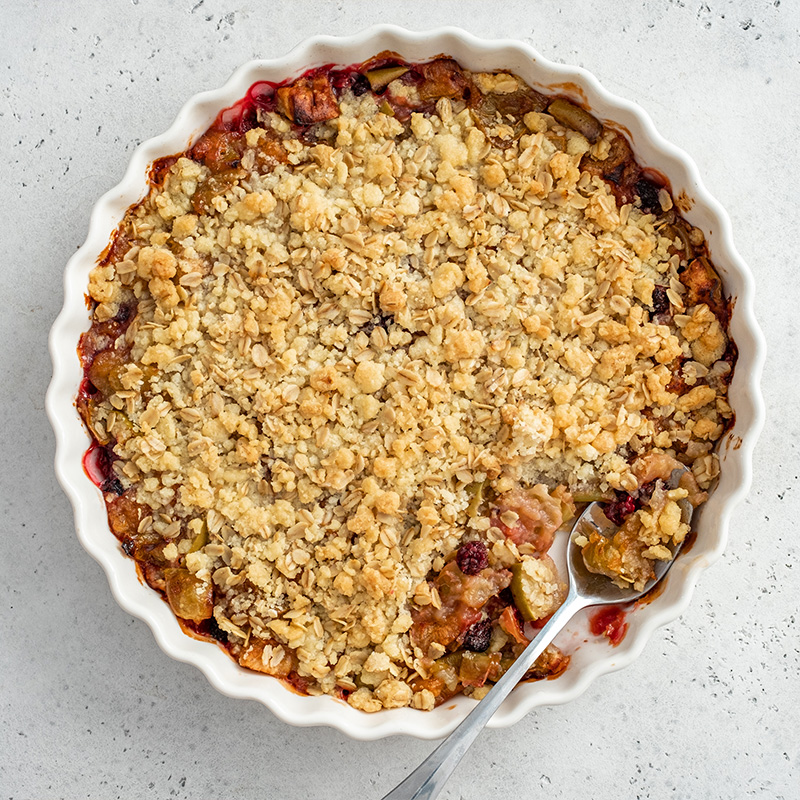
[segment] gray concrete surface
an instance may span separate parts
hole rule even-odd
[[[727,556],[702,577],[688,613],[656,635],[635,665],[598,681],[583,697],[567,706],[538,710],[511,729],[486,732],[454,776],[445,798],[800,798],[800,715],[798,611],[798,369],[798,131],[800,127],[800,6],[791,0],[688,0],[451,2],[351,2],[91,0],[0,0],[0,182],[2,188],[0,287],[2,486],[0,661],[0,798],[55,798],[378,798],[431,750],[433,744],[401,738],[363,744],[330,730],[289,728],[258,704],[224,698],[194,669],[163,656],[146,626],[117,608],[100,567],[83,552],[73,532],[71,510],[51,471],[54,441],[42,407],[50,370],[45,337],[60,307],[62,265],[85,237],[89,211],[98,196],[117,182],[136,143],[166,129],[186,97],[222,83],[237,65],[252,57],[282,54],[308,34],[353,32],[377,21],[421,29],[454,23],[486,37],[518,37],[554,59],[588,66],[609,89],[644,104],[665,136],[694,154],[709,187],[732,215],[738,246],[757,277],[757,308],[771,348],[763,385],[770,419],[757,451],[755,488],[735,516]]]

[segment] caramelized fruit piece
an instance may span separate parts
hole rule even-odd
[[[122,539],[136,536],[140,522],[144,517],[145,508],[133,499],[133,495],[125,493],[107,502],[107,509],[109,524],[112,531],[118,538]]]
[[[533,680],[539,680],[556,677],[564,672],[567,668],[570,662],[570,656],[563,653],[557,646],[550,644],[543,652],[526,675],[524,679]]]
[[[674,469],[683,469],[684,465],[676,459],[664,453],[651,452],[639,458],[634,462],[632,470],[640,485],[643,486],[659,478],[664,481],[668,481]],[[684,489],[689,493],[687,498],[695,509],[707,499],[707,493],[701,491],[694,474],[688,469],[681,477],[679,487]]]
[[[198,551],[208,543],[208,531],[205,522],[200,532],[196,534],[192,540],[191,546],[188,552],[194,552]]]
[[[688,289],[685,301],[687,308],[703,303],[707,305],[717,317],[725,313],[724,302],[722,292],[721,281],[711,265],[706,258],[702,257],[692,260],[680,276],[680,280]]]
[[[632,202],[635,196],[634,186],[640,175],[640,169],[634,160],[632,151],[626,139],[619,134],[615,134],[611,142],[609,152],[605,159],[596,159],[588,153],[581,159],[581,169],[602,177],[613,185],[612,188],[619,204]]]
[[[411,689],[416,693],[426,690],[431,692],[435,699],[435,705],[437,706],[454,696],[460,689],[457,682],[455,688],[450,689],[443,679],[438,675],[432,675],[425,678],[417,676],[410,681]]]
[[[456,561],[450,561],[433,582],[441,601],[441,607],[437,609],[433,604],[425,606],[414,614],[414,623],[410,632],[412,643],[426,652],[433,642],[446,646],[453,642],[475,623],[481,620],[481,609],[490,599],[511,582],[510,572],[487,569],[476,575],[467,576],[459,568]]]
[[[505,93],[473,93],[470,100],[472,114],[476,124],[496,146],[503,148],[509,147],[516,139],[528,130],[524,123],[524,116],[530,112],[541,112],[547,107],[547,101],[545,97],[529,87],[525,86],[513,92]],[[511,132],[511,137],[498,135],[500,131]]]
[[[213,588],[211,584],[200,580],[187,569],[179,568],[168,568],[163,571],[167,597],[169,604],[176,615],[181,618],[197,622],[210,618],[213,613]]]
[[[100,352],[96,354],[88,371],[88,376],[91,383],[106,397],[111,395],[123,388],[120,379],[127,358],[127,354],[112,348]]]
[[[502,613],[498,620],[500,627],[519,644],[526,646],[531,642],[524,633],[522,623],[517,609],[513,606],[508,606]]]
[[[471,497],[467,511],[468,516],[472,518],[477,516],[484,501],[484,495],[487,482],[483,481],[471,484],[465,488],[467,492]]]
[[[215,197],[224,194],[246,175],[244,170],[238,167],[213,173],[199,184],[192,198],[192,206],[195,213],[201,215],[211,214],[215,212],[212,202]]]
[[[269,171],[277,164],[284,164],[288,163],[288,153],[282,142],[272,130],[268,130],[260,138],[256,150],[256,160],[258,165],[262,171]]]
[[[443,97],[454,99],[464,99],[470,93],[471,83],[455,60],[445,58],[441,58],[420,66],[420,71],[423,77],[423,81],[419,87],[419,97],[423,100],[437,99]]]
[[[236,132],[215,130],[210,130],[199,139],[190,152],[191,158],[202,163],[214,173],[221,172],[238,166],[244,146],[242,136]]]
[[[599,175],[610,180],[614,180],[613,176],[618,169],[633,161],[633,155],[631,149],[626,139],[617,133],[611,142],[608,154],[605,159],[598,159],[588,154],[582,157],[581,168],[588,171],[592,174]]]
[[[386,88],[390,83],[405,74],[409,71],[408,67],[404,67],[396,66],[370,70],[364,74],[374,92],[379,92]]]
[[[540,553],[546,553],[552,544],[555,532],[564,521],[564,508],[561,497],[549,493],[545,484],[538,484],[528,489],[516,489],[502,495],[497,499],[495,512],[492,519],[492,524],[500,528],[507,537],[516,544],[530,544]],[[514,512],[518,518],[515,522],[509,524],[503,523],[502,516],[507,511]]]
[[[640,524],[638,517],[632,516],[625,523],[612,537],[608,538],[595,531],[590,534],[589,543],[581,549],[585,565],[590,572],[607,576],[620,586],[626,586],[630,584],[643,584],[655,577],[652,561],[641,555],[648,546],[638,538]]]
[[[123,550],[141,564],[150,565],[161,568],[168,565],[163,555],[163,549],[166,543],[154,530],[139,534],[134,534],[124,539],[122,544]]]
[[[145,562],[146,563],[139,562],[136,566],[140,568],[145,580],[148,585],[157,591],[162,593],[166,591],[166,587],[163,568],[157,564]]]
[[[547,110],[561,124],[580,133],[593,144],[602,136],[603,126],[597,119],[583,109],[564,99],[558,98],[550,103]]]
[[[430,675],[426,678],[418,677],[412,680],[411,684],[414,691],[418,692],[424,689],[431,691],[435,698],[436,706],[460,692],[462,688],[459,676],[462,657],[461,653],[451,653],[435,661],[430,668]]]
[[[339,107],[332,88],[329,75],[325,74],[319,74],[309,78],[305,77],[301,78],[291,85],[279,88],[276,93],[277,107],[279,112],[295,123],[301,125],[308,125],[332,119],[339,116]]]
[[[604,492],[597,489],[588,489],[584,490],[579,490],[572,493],[572,498],[575,503],[584,503],[609,501],[614,499],[614,492],[610,490]]]
[[[287,677],[297,667],[297,659],[291,651],[274,640],[267,640],[251,637],[250,641],[246,647],[239,656],[239,663],[243,666],[253,670],[277,677]],[[267,647],[271,648],[267,651],[266,664],[265,662],[264,651]]]
[[[462,656],[459,672],[459,681],[465,686],[479,687],[484,685],[487,680],[494,679],[500,667],[502,657],[500,653],[479,653],[465,652]]]

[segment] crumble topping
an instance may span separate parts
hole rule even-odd
[[[242,665],[283,677],[295,675],[305,692],[339,694],[356,708],[433,707],[432,667],[448,645],[411,635],[419,608],[442,609],[441,586],[428,577],[455,571],[452,555],[463,542],[484,540],[496,580],[475,575],[498,593],[514,569],[531,586],[533,619],[551,613],[562,600],[558,576],[534,538],[512,533],[525,511],[502,497],[535,486],[537,511],[551,503],[556,527],[568,516],[569,492],[592,500],[641,488],[635,456],[655,451],[688,463],[700,490],[708,489],[720,470],[712,448],[731,418],[726,385],[731,368],[723,319],[707,287],[709,272],[686,278],[685,244],[672,225],[634,199],[620,204],[607,178],[586,166],[613,158],[618,136],[601,126],[594,142],[541,109],[481,126],[464,100],[444,96],[402,121],[379,95],[345,90],[338,99],[314,77],[296,94],[283,94],[245,135],[237,163],[221,173],[191,151],[177,158],[145,200],[126,215],[113,256],[92,271],[89,287],[96,325],[115,321],[125,307],[136,311],[121,336],[95,358],[88,376],[101,395],[85,413],[97,442],[113,445],[113,472],[133,506],[135,530],[173,571],[163,578],[168,598],[190,585],[200,607],[213,588],[213,617]],[[673,515],[678,489],[657,512],[637,510],[647,559],[665,558],[665,539],[687,535]],[[466,74],[481,92],[514,96],[527,88],[513,74]],[[415,107],[421,91],[397,78],[388,93]],[[516,639],[511,618],[494,631],[490,655]],[[301,108],[314,122],[314,136],[299,136],[288,119]],[[485,486],[496,499],[491,514],[473,500]],[[459,680],[479,697],[487,677],[470,684],[462,666]],[[657,194],[661,212],[669,212],[672,198],[663,189]],[[192,603],[188,602],[183,619],[205,619]]]

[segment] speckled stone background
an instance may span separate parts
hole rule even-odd
[[[117,608],[100,567],[83,552],[73,532],[71,510],[52,473],[53,438],[42,407],[50,370],[45,337],[60,307],[62,265],[84,239],[91,206],[121,176],[135,145],[165,129],[188,96],[224,82],[235,67],[249,58],[279,55],[312,33],[351,33],[375,22],[394,22],[417,30],[452,23],[489,38],[517,37],[551,58],[588,67],[609,89],[644,105],[663,134],[695,156],[708,186],[732,215],[738,247],[757,277],[757,309],[771,347],[763,386],[770,418],[757,450],[755,484],[747,502],[736,511],[727,556],[702,577],[689,611],[655,636],[635,665],[597,681],[584,696],[569,705],[536,711],[510,730],[486,731],[456,772],[443,798],[780,798],[800,798],[800,641],[798,623],[800,487],[798,483],[798,214],[800,101],[800,5],[794,0],[540,0],[392,2],[157,0],[0,0],[0,182],[2,188],[0,285],[2,361],[2,500],[0,654],[0,798],[283,798],[287,800],[380,798],[429,752],[433,744],[402,738],[359,744],[329,729],[291,729],[257,703],[231,700],[214,691],[198,671],[163,656],[146,626]]]

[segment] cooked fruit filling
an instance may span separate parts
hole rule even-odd
[[[733,421],[726,393],[737,353],[727,334],[730,307],[702,234],[679,215],[666,181],[637,163],[626,137],[565,97],[544,95],[508,72],[471,73],[446,56],[418,65],[385,52],[359,66],[315,69],[288,84],[257,83],[186,151],[153,164],[149,195],[129,210],[89,280],[93,323],[78,347],[86,376],[76,403],[94,442],[83,463],[104,494],[110,527],[146,582],[162,594],[187,631],[217,640],[243,667],[278,677],[303,694],[331,694],[366,712],[405,706],[427,710],[460,692],[482,697],[562,602],[566,589],[548,552],[586,501],[601,500],[618,533],[583,543],[587,564],[623,585],[640,586],[687,532],[679,503],[701,504],[720,471],[714,445]],[[529,679],[556,677],[569,665],[569,655],[551,645],[528,674]],[[675,464],[690,467],[679,489],[664,488]]]

